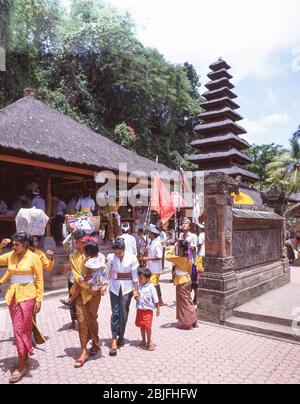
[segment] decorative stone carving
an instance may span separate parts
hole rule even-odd
[[[208,239],[211,242],[216,242],[218,239],[218,212],[216,207],[211,206],[207,208],[206,219],[206,224]]]
[[[280,229],[271,229],[269,230],[242,230],[234,231],[233,236],[233,253],[235,260],[235,270],[243,269],[257,265],[264,264],[281,259]]]
[[[205,257],[204,260],[204,271],[213,272],[218,273],[229,272],[233,271],[234,267],[234,257],[219,258],[209,257]]]
[[[216,195],[215,199],[216,203],[218,206],[222,206],[233,205],[233,198],[231,196],[224,194],[222,195],[218,194],[220,195]]]
[[[239,193],[239,186],[237,182],[232,178],[220,172],[221,173],[211,173],[205,176],[205,193],[208,194],[226,194],[230,195],[233,192]]]
[[[262,200],[264,204],[274,209],[274,211],[280,215],[284,215],[284,213],[286,210],[288,201],[287,194],[276,187],[272,187],[269,191],[262,193],[261,194]]]
[[[227,206],[225,213],[225,238],[226,242],[230,243],[232,242],[233,234],[233,211],[231,206]]]
[[[206,198],[205,201],[205,208],[211,207],[215,207],[216,205],[216,197],[208,197],[210,198]]]

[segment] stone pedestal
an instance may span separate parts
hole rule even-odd
[[[288,202],[287,198],[287,194],[284,192],[275,187],[274,187],[269,190],[269,191],[261,193],[262,200],[264,204],[268,207],[272,208],[275,212],[276,213],[282,216],[284,216],[284,214],[287,208]]]
[[[232,253],[232,236],[233,216],[232,212],[233,200],[231,196],[231,192],[238,192],[238,184],[236,181],[222,173],[209,174],[205,179],[205,219],[206,229],[205,234],[206,238],[205,243],[206,255],[204,261],[204,272],[199,281],[198,298],[198,316],[200,320],[208,321],[216,323],[224,323],[226,319],[226,314],[229,309],[226,299],[227,295],[235,292],[237,288],[237,281],[234,270],[234,259]]]
[[[225,323],[235,308],[268,291],[290,282],[290,272],[288,262],[284,253],[284,218],[275,213],[272,209],[252,206],[234,206],[231,192],[238,192],[236,182],[226,175],[216,173],[205,177],[205,219],[206,229],[205,233],[206,255],[204,262],[204,272],[199,281],[197,314],[200,320],[221,324]]]

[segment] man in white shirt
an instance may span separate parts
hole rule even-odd
[[[147,248],[148,252],[148,257],[142,257],[141,261],[146,263],[146,267],[151,271],[152,275],[150,281],[156,288],[159,299],[159,306],[165,306],[162,298],[162,294],[159,282],[160,280],[160,276],[163,271],[162,263],[163,253],[163,248],[161,242],[160,234],[160,230],[154,225],[150,224],[148,229],[149,233],[149,238],[150,240]]]
[[[117,356],[117,349],[124,346],[124,338],[129,312],[130,304],[133,296],[133,292],[137,292],[138,288],[138,276],[137,272],[139,265],[137,257],[125,250],[125,242],[121,239],[114,240],[113,247],[114,253],[108,255],[108,270],[110,279],[109,284],[111,304],[112,313],[111,322],[112,339],[111,348],[109,352],[110,356]]]
[[[88,216],[93,216],[93,212],[96,210],[96,206],[95,202],[91,197],[91,196],[88,192],[84,194],[82,198],[79,199],[76,205],[76,210],[79,211],[80,211]]]
[[[128,222],[126,222],[122,224],[121,227],[123,234],[119,237],[124,240],[125,244],[125,250],[131,254],[135,256],[137,256],[138,252],[137,251],[137,245],[135,237],[129,234],[130,226]]]
[[[36,209],[40,209],[46,212],[46,203],[44,199],[40,196],[40,191],[37,189],[33,191],[34,198],[32,200],[31,205],[32,209],[34,206]]]

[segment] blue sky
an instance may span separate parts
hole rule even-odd
[[[245,119],[241,123],[248,131],[246,138],[251,143],[261,144],[274,142],[288,147],[290,137],[300,124],[300,0],[225,0],[133,0],[107,0],[122,11],[129,11],[135,22],[138,37],[144,45],[157,48],[169,62],[182,63],[187,61],[193,64],[201,76],[203,86],[207,81],[208,65],[222,56],[232,67],[231,73],[234,77],[235,91],[239,97],[238,102],[241,106],[240,113]],[[70,0],[60,0],[65,6]],[[202,92],[206,91],[202,85]]]

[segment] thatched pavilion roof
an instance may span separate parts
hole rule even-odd
[[[67,116],[57,111],[31,96],[27,96],[0,110],[0,153],[9,154],[72,166],[85,167],[96,171],[102,169],[118,171],[120,163],[127,163],[129,172],[136,170],[140,170],[150,174],[155,168],[155,162],[141,156],[117,144]],[[170,170],[165,166],[159,163],[158,168],[162,170]]]

